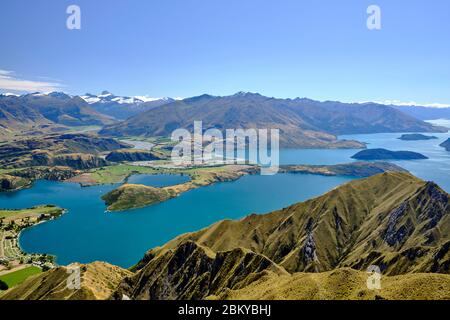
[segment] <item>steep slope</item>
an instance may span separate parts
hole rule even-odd
[[[198,232],[180,236],[163,247],[151,250],[137,267],[141,268],[152,258],[187,241],[194,241],[216,252],[231,250],[237,247],[245,248],[264,255],[290,272],[314,272],[327,271],[340,267],[352,267],[358,269],[364,269],[373,264],[379,265],[384,274],[398,274],[410,272],[437,272],[448,273],[450,266],[450,220],[448,201],[450,196],[435,184],[422,181],[406,173],[389,172],[365,179],[351,182],[335,189],[320,197],[265,215],[251,215],[239,221],[223,221]]]
[[[0,296],[0,300],[98,300],[103,300],[108,298],[123,278],[132,274],[127,270],[101,262],[95,262],[87,265],[74,264],[67,267],[60,267],[30,278],[20,285],[7,291],[4,295]],[[70,281],[69,277],[71,274],[70,270],[73,270],[78,267],[80,268],[80,287],[72,286],[72,289],[67,285]]]
[[[203,299],[208,296],[218,294],[227,288],[241,288],[265,275],[271,274],[280,275],[288,275],[286,271],[265,257],[245,249],[239,248],[225,252],[215,253],[193,242],[188,241],[173,250],[150,261],[141,272],[124,280],[113,296],[114,299],[121,299],[125,296],[141,300]]]
[[[116,150],[109,153],[105,158],[107,161],[116,162],[133,161],[131,162],[140,161],[149,161],[165,159],[166,157],[160,153],[153,151],[148,150],[132,149],[123,149],[119,150]]]
[[[107,126],[100,132],[105,135],[130,136],[168,136],[177,128],[193,129],[194,121],[203,121],[203,129],[216,128],[220,130],[246,128],[280,128],[280,138],[282,146],[289,147],[346,148],[360,148],[364,146],[353,141],[338,141],[335,134],[414,131],[443,131],[442,127],[438,128],[404,114],[390,107],[376,104],[346,104],[335,102],[319,102],[307,99],[278,99],[265,97],[258,94],[244,93],[239,93],[233,96],[219,97],[205,95],[171,103],[140,114],[116,125]]]
[[[72,97],[63,93],[54,92],[47,95],[31,94],[18,97],[21,103],[29,106],[33,109],[37,111],[52,122],[64,125],[71,126],[102,125],[114,123],[112,119],[95,111],[82,99],[76,96]]]

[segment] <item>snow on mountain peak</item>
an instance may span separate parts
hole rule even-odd
[[[169,102],[173,100],[179,100],[166,97],[162,98],[158,98],[152,97],[146,95],[142,96],[135,96],[131,97],[121,96],[117,96],[107,91],[103,91],[100,95],[96,96],[88,93],[80,97],[85,101],[90,104],[99,103],[107,103],[114,102],[120,104],[137,104],[149,102],[161,101],[165,101]]]

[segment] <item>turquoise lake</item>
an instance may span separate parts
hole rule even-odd
[[[125,267],[135,264],[147,250],[164,243],[183,233],[199,230],[223,219],[238,219],[252,213],[266,213],[317,196],[343,183],[350,181],[353,177],[329,177],[301,174],[280,174],[273,176],[246,176],[236,181],[221,183],[190,191],[166,202],[140,209],[116,213],[105,213],[105,206],[100,197],[119,185],[111,185],[82,188],[77,184],[45,181],[38,181],[32,188],[12,193],[0,193],[0,208],[24,208],[42,204],[54,204],[68,209],[68,213],[59,218],[25,230],[20,236],[20,245],[27,252],[49,253],[57,256],[57,262],[64,265],[75,261],[84,263],[101,260]],[[450,153],[438,145],[450,136],[449,134],[433,134],[440,139],[424,141],[404,141],[396,139],[402,134],[391,134],[353,135],[340,138],[353,139],[369,143],[368,148],[382,147],[393,150],[409,150],[423,153],[431,159],[426,160],[394,162],[421,178],[437,182],[443,188],[450,192]],[[282,150],[280,154],[281,164],[330,164],[350,162],[350,157],[359,150]],[[129,182],[157,186],[172,185],[186,181],[189,177],[170,175],[149,176],[131,176]]]

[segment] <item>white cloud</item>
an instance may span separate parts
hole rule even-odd
[[[56,91],[60,90],[63,86],[62,84],[56,82],[38,81],[22,79],[17,77],[13,71],[3,70],[0,69],[0,89],[4,90],[8,90],[22,92],[41,92]]]
[[[372,102],[386,105],[405,106],[418,106],[434,108],[446,108],[450,107],[450,104],[436,103],[418,103],[414,101],[406,102],[407,101],[393,100],[386,100],[382,101],[365,101],[360,103],[365,103]]]

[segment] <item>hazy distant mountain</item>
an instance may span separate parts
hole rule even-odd
[[[336,147],[339,143],[334,135],[364,133],[391,132],[430,132],[443,130],[407,115],[391,107],[374,103],[358,104],[349,104],[329,101],[321,102],[308,99],[279,99],[266,97],[259,94],[249,93],[239,93],[231,96],[220,97],[204,95],[173,102],[169,104],[147,111],[117,124],[105,127],[101,133],[116,136],[169,136],[174,129],[181,128],[192,130],[194,121],[202,120],[204,129],[217,128],[222,130],[230,128],[280,128],[281,142],[284,147]],[[338,147],[351,147],[344,143]]]
[[[169,98],[152,98],[144,96],[126,97],[116,96],[107,91],[103,91],[100,95],[87,94],[80,97],[90,104],[92,108],[101,113],[118,119],[123,120],[140,113],[175,101],[175,99]]]
[[[52,121],[44,117],[41,113],[20,101],[20,97],[0,95],[0,128],[2,129],[2,133],[0,136],[4,136],[15,131],[25,130],[35,126],[48,126],[52,124]]]
[[[394,108],[414,117],[418,119],[425,120],[448,119],[450,119],[450,108],[425,107],[421,106],[394,106]]]
[[[76,96],[70,96],[64,93],[58,92],[54,92],[46,94],[38,93],[28,94],[20,96],[8,95],[0,95],[0,125],[7,130],[14,131],[34,128],[35,129],[52,126],[73,126],[102,125],[114,123],[114,119],[99,113],[91,108],[84,100]]]

